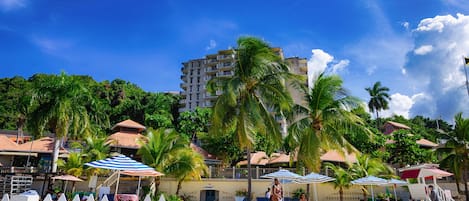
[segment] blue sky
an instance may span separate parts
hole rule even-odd
[[[11,77],[17,75],[28,77],[36,73],[57,73],[64,71],[70,74],[88,74],[99,81],[120,78],[130,81],[149,91],[179,91],[181,63],[190,59],[202,57],[217,50],[235,46],[238,36],[249,35],[261,37],[274,46],[283,48],[285,56],[298,56],[310,59],[310,69],[327,69],[342,76],[346,87],[355,95],[367,102],[368,96],[364,89],[378,80],[390,88],[393,96],[392,107],[385,115],[399,114],[410,117],[418,114],[451,119],[458,110],[469,114],[469,99],[463,87],[462,55],[469,55],[469,5],[462,0],[365,0],[349,1],[345,0],[317,1],[232,1],[225,3],[218,1],[152,1],[102,0],[64,1],[0,0],[0,77]]]

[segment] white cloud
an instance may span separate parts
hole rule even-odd
[[[373,66],[368,66],[370,67],[366,68],[366,71],[368,75],[372,75],[375,71],[377,68],[377,66],[375,65],[371,65]]]
[[[21,8],[26,7],[26,0],[0,0],[0,9],[5,12],[18,9]]]
[[[457,112],[462,112],[467,116],[469,113],[469,101],[464,86],[465,78],[463,68],[463,60],[462,56],[469,56],[469,17],[462,14],[458,14],[455,16],[449,15],[423,19],[413,31],[413,36],[414,46],[419,48],[408,52],[405,65],[406,75],[409,79],[409,85],[414,85],[416,90],[424,92],[426,96],[414,104],[410,111],[410,115],[422,115],[432,117],[437,117],[441,116],[446,120],[451,120]],[[427,51],[431,51],[431,54],[427,54]]]
[[[73,47],[73,42],[72,42],[68,40],[58,39],[43,37],[33,36],[31,40],[32,40],[33,44],[34,44],[40,48],[43,52],[51,55],[60,56],[65,56],[63,52],[64,50],[69,49],[72,45]]]
[[[424,55],[432,51],[433,50],[433,46],[431,45],[424,45],[420,46],[418,49],[417,47],[414,51],[414,54],[419,55]]]
[[[209,44],[206,48],[206,50],[210,50],[215,48],[217,45],[216,41],[214,40],[210,40]]]
[[[410,24],[408,23],[410,22],[402,22],[401,24],[406,30],[409,29]]]
[[[334,57],[328,53],[321,49],[313,49],[311,58],[309,59],[307,64],[308,66],[308,82],[309,86],[311,86],[313,82],[317,77],[320,73],[331,70],[330,71],[330,72],[335,74],[340,72],[342,71],[349,65],[350,61],[348,60],[344,60],[334,61]]]
[[[408,118],[410,117],[410,111],[414,104],[419,101],[423,101],[427,99],[425,94],[423,93],[419,93],[414,95],[410,97],[406,95],[403,95],[399,93],[395,93],[395,94],[390,95],[391,100],[389,102],[389,109],[381,112],[381,116],[384,117],[389,117],[395,115],[400,115],[405,117]]]
[[[347,60],[340,60],[336,65],[335,63],[332,67],[332,73],[336,74],[337,73],[344,70],[348,65],[349,65],[350,61],[346,59]]]

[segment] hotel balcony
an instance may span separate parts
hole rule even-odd
[[[184,73],[188,73],[188,67],[184,66],[182,68],[181,66],[181,71]]]
[[[234,73],[230,71],[226,71],[222,72],[218,72],[217,75],[219,77],[229,77],[234,75]]]
[[[216,66],[212,66],[214,67],[209,67],[205,69],[206,73],[209,74],[215,74],[218,70]]]
[[[235,65],[234,62],[225,62],[217,64],[217,68],[221,70],[228,70],[233,69]]]
[[[227,55],[218,55],[217,58],[218,61],[221,61],[234,60],[234,59],[233,55],[229,54]]]
[[[181,83],[180,86],[182,89],[186,90],[187,88],[187,83]]]

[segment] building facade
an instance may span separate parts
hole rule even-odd
[[[204,108],[213,106],[217,98],[222,92],[218,91],[214,94],[209,93],[206,88],[208,81],[215,77],[228,77],[234,75],[235,59],[234,51],[230,49],[228,50],[221,50],[214,54],[206,55],[204,58],[194,59],[182,63],[181,72],[182,70],[181,81],[181,96],[179,112],[190,111],[198,107]],[[286,58],[285,60],[290,66],[292,73],[304,75],[307,75],[307,62],[306,58],[292,57],[290,58]],[[281,48],[273,48],[273,50],[283,58],[283,52]],[[299,96],[301,97],[297,91],[292,90],[292,95],[296,102]]]

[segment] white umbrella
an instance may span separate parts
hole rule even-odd
[[[373,176],[369,176],[361,178],[355,180],[351,182],[352,184],[361,185],[370,185],[371,187],[372,196],[372,200],[374,201],[374,198],[373,185],[380,185],[387,184],[388,182],[387,180]]]
[[[317,188],[317,183],[322,183],[332,181],[336,179],[331,177],[330,177],[312,172],[312,173],[309,174],[299,178],[295,180],[295,182],[300,183],[308,184],[312,183],[313,184],[313,188],[315,199],[315,201],[318,201]]]
[[[387,184],[389,184],[393,186],[394,195],[396,200],[397,200],[396,185],[407,185],[407,182],[402,180],[394,179],[390,179]]]
[[[280,169],[280,170],[261,176],[261,178],[268,178],[272,179],[276,178],[281,180],[283,185],[284,181],[285,180],[293,180],[297,179],[301,177],[301,175],[291,172],[288,170],[284,169]]]
[[[275,172],[274,172],[261,176],[261,178],[268,178],[272,179],[275,178],[282,179],[286,179],[293,180],[301,177],[302,176],[295,173],[291,172],[290,171],[285,169],[282,169]]]
[[[141,171],[150,170],[154,170],[154,169],[142,163],[136,161],[124,155],[119,155],[114,157],[87,163],[85,165],[92,167],[106,169],[117,170],[118,172],[115,194],[117,195],[118,191],[119,181],[120,175],[120,171],[125,170]]]

